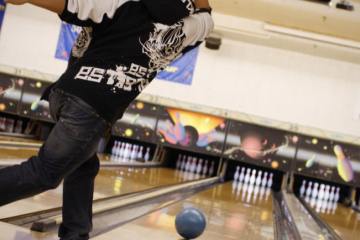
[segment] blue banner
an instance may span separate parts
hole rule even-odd
[[[62,23],[57,46],[55,57],[58,59],[65,60],[67,61],[70,57],[72,47],[77,37],[81,30],[81,27],[76,26],[65,23]]]
[[[163,72],[160,72],[156,78],[162,80],[164,80],[187,85],[191,85],[196,64],[198,53],[198,47],[185,54],[185,55],[171,63]],[[66,23],[62,23],[55,56],[56,58],[64,60],[68,60],[70,56],[72,47],[77,37],[81,30],[81,28],[76,26],[71,25]]]
[[[3,20],[5,13],[5,4],[4,0],[0,0],[0,31],[1,29]]]
[[[196,48],[188,52],[180,58],[174,61],[163,71],[158,74],[156,78],[162,80],[164,80],[178,83],[187,85],[191,85],[192,83],[194,73],[198,54],[200,48]]]

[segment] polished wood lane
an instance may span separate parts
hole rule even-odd
[[[30,139],[25,138],[17,137],[8,136],[0,135],[0,143],[3,142],[21,143],[42,143],[42,141],[32,139],[28,138]]]
[[[6,161],[6,162],[10,161],[14,161],[25,160],[32,156],[37,154],[38,150],[34,149],[30,149],[17,147],[4,147],[0,148],[0,163]]]
[[[360,239],[360,214],[352,209],[346,207],[341,204],[337,204],[331,211],[325,211],[319,213],[320,218],[334,229],[341,238],[345,240],[356,240]]]
[[[272,207],[272,198],[269,190],[257,188],[249,192],[249,188],[238,190],[233,188],[232,183],[226,183],[197,194],[186,200],[148,215],[95,238],[97,240],[110,240],[117,239],[120,235],[122,240],[130,240],[155,239],[159,240],[180,239],[176,232],[174,225],[176,214],[186,207],[193,207],[201,209],[206,216],[208,224],[205,233],[197,239],[211,240],[228,239],[265,240],[274,238]]]
[[[3,240],[58,240],[58,237],[54,234],[47,234],[32,232],[30,230],[20,227],[0,222],[0,233],[1,231],[0,239]]]
[[[161,168],[112,168],[110,169],[101,169],[95,181],[95,188],[94,199],[104,198],[110,196],[129,193],[143,190],[158,186],[162,186],[182,182],[187,180],[186,177],[178,172],[171,169]],[[46,192],[37,196],[16,202],[0,208],[0,218],[4,218],[47,209],[61,206],[62,198],[62,186],[59,186],[57,189]],[[35,150],[25,150],[21,148],[15,149],[10,149],[0,148],[0,159],[8,161],[11,160],[26,159],[38,152]]]
[[[94,199],[98,199],[111,196],[135,192],[155,187],[178,183],[188,180],[177,171],[171,169],[163,168],[113,168],[109,169],[101,169],[95,181],[95,188]],[[59,186],[57,189],[46,192],[27,199],[22,200],[2,207],[0,207],[0,219],[47,209],[61,206],[62,202],[62,186]]]

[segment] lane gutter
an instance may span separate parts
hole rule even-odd
[[[279,240],[300,240],[302,239],[298,229],[295,223],[294,218],[285,200],[282,192],[273,192],[273,205],[274,227],[274,239]]]
[[[93,237],[112,230],[128,222],[165,207],[187,198],[194,194],[207,189],[220,182],[220,178],[216,177],[213,178],[205,179],[167,186],[159,187],[125,195],[115,196],[94,201],[93,212],[93,216],[94,228],[91,235]],[[57,228],[62,221],[61,212],[61,208],[54,209],[1,220],[5,222],[29,228],[34,231],[40,232],[53,233],[57,232]]]
[[[342,238],[335,232],[331,226],[330,226],[318,216],[318,214],[306,203],[304,199],[300,198],[298,198],[298,199],[312,217],[320,227],[321,228],[323,233],[329,238],[326,239],[338,240],[342,240]]]

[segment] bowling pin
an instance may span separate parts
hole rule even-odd
[[[6,131],[10,133],[14,132],[14,123],[15,123],[14,119],[8,119],[8,121],[6,123],[7,127],[6,125]]]
[[[270,173],[270,175],[269,180],[267,184],[267,188],[271,188],[273,184],[273,173]]]
[[[131,156],[132,146],[133,145],[129,143],[127,151],[127,158],[126,156],[127,161],[129,161]]]
[[[139,160],[143,160],[143,146],[140,146],[140,148],[138,152],[137,159]]]
[[[144,158],[145,162],[148,162],[150,159],[150,147],[148,147],[145,154]]]
[[[335,188],[333,185],[331,188],[331,191],[329,195],[329,201],[332,202],[334,201],[335,195]]]
[[[300,190],[300,197],[303,197],[305,192],[306,180],[303,180]]]
[[[118,152],[117,156],[120,158],[123,158],[124,156],[124,155],[126,144],[124,141],[120,146],[119,144],[120,148],[118,151]]]
[[[261,186],[264,187],[266,187],[267,183],[268,172],[266,172],[265,171],[264,176],[262,180]]]
[[[126,160],[128,155],[128,146],[129,146],[127,142],[124,147],[123,153],[122,156],[123,159]]]
[[[256,186],[260,186],[261,182],[262,171],[260,170],[258,173],[258,175],[256,179]]]
[[[187,170],[186,169],[186,156],[184,156],[183,159],[180,170],[183,171]]]
[[[197,161],[196,157],[193,157],[190,170],[191,173],[195,173],[196,171]]]
[[[205,160],[205,164],[203,169],[203,173],[202,173],[205,177],[207,175],[208,171],[208,160]]]
[[[256,171],[254,168],[252,171],[252,174],[250,178],[250,184],[253,185],[255,184],[256,178]]]
[[[0,131],[5,131],[5,126],[6,118],[2,117],[1,119],[0,117]]]
[[[3,125],[4,123],[3,128],[4,129],[2,130],[7,131],[7,125],[8,121],[6,117],[4,119]]]
[[[114,145],[112,149],[111,154],[115,157],[117,157],[119,155],[119,151],[121,142],[120,141],[116,141],[115,140]]]
[[[180,154],[179,153],[178,158],[176,164],[176,169],[178,170],[179,169],[181,165],[182,155]]]
[[[246,175],[245,176],[244,183],[247,184],[249,183],[251,170],[250,168],[247,168]]]
[[[245,167],[242,167],[241,169],[241,173],[240,173],[238,181],[240,182],[244,182],[243,181],[245,177]]]
[[[118,146],[118,141],[115,141],[111,151],[111,155],[114,156],[116,155],[117,148]]]
[[[311,197],[315,199],[317,198],[318,194],[318,188],[319,184],[316,182],[315,181],[314,187],[311,193]]]
[[[215,169],[215,162],[213,161],[212,160],[211,165],[209,171],[209,177],[212,177],[214,175]]]
[[[236,168],[236,171],[234,175],[234,181],[237,182],[239,178],[240,174],[240,168],[238,165]]]
[[[202,167],[203,159],[200,158],[198,162],[198,163],[196,171],[197,174],[200,174],[202,170]]]
[[[132,150],[133,145],[129,143],[128,148],[128,152],[127,155],[128,153],[127,158],[129,161],[131,156]]]
[[[310,181],[308,184],[308,186],[306,190],[306,197],[308,197],[309,198],[311,194],[312,190],[312,184],[314,184]]]
[[[187,158],[188,157],[184,155],[182,158],[181,165],[180,166],[180,170],[182,171],[186,170],[185,169]]]
[[[190,157],[189,155],[186,163],[185,170],[186,172],[190,171],[192,159],[191,155]]]
[[[130,157],[131,161],[132,161],[136,160],[137,152],[137,144],[136,146],[134,143],[133,148],[131,152]]]
[[[328,185],[325,186],[324,201],[328,201],[330,193],[330,186]]]
[[[21,120],[17,120],[16,122],[15,133],[20,133],[18,134],[22,133],[22,128],[23,122]]]
[[[334,196],[334,201],[337,203],[339,201],[340,197],[340,187],[337,187],[336,189],[335,198]]]
[[[126,161],[130,161],[131,160],[131,156],[132,148],[133,145],[129,143],[128,148],[128,153],[126,154],[128,154],[126,159],[128,160]]]
[[[324,184],[320,184],[320,188],[318,198],[320,199],[318,200],[323,200],[325,192],[325,185]]]

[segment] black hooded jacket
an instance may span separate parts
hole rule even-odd
[[[196,9],[192,0],[67,0],[65,11],[59,16],[63,21],[84,27],[72,49],[72,55],[66,70],[55,84],[54,88],[59,88],[82,99],[94,108],[102,117],[111,122],[120,118],[127,107],[155,77],[159,71],[163,70],[171,61],[180,56],[185,52],[199,45],[212,30],[214,25],[209,10]]]

